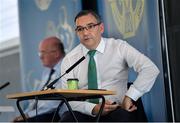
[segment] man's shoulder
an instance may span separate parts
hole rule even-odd
[[[117,46],[122,44],[126,44],[127,42],[125,40],[112,38],[103,38],[103,39],[107,44],[109,47],[110,45]]]
[[[68,53],[66,55],[63,60],[63,61],[72,60],[72,61],[77,59],[83,56],[82,47],[82,45],[80,44],[78,45],[74,48]]]
[[[82,45],[80,44],[78,45],[69,52],[68,52],[66,56],[69,57],[73,56],[82,52]]]

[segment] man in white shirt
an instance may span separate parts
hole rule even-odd
[[[43,73],[42,76],[42,81],[38,87],[37,90],[43,90],[45,89],[47,85],[60,76],[60,70],[61,62],[63,58],[65,55],[64,47],[61,41],[61,40],[56,37],[49,37],[40,42],[39,47],[39,55],[42,63],[45,68]],[[39,100],[38,102],[37,109],[38,113],[37,117],[36,114],[35,101],[31,102],[26,111],[25,110],[25,115],[28,121],[44,122],[45,121],[51,122],[52,119],[55,112],[55,110],[60,102],[61,101],[49,101]],[[14,121],[21,121],[23,120],[21,116],[17,117],[16,117]],[[60,81],[54,85],[58,88],[61,88],[61,83]],[[58,121],[59,120],[59,116],[57,111],[56,117],[55,115],[54,121]]]
[[[132,102],[135,101],[151,89],[159,73],[158,69],[152,61],[137,50],[124,41],[119,39],[108,38],[104,38],[101,36],[104,31],[104,26],[100,18],[97,14],[92,11],[88,10],[82,10],[75,18],[76,29],[75,30],[80,40],[80,44],[76,47],[69,53],[66,56],[63,60],[61,67],[61,72],[63,73],[73,64],[84,55],[87,58],[82,62],[68,74],[65,75],[62,79],[62,87],[66,89],[68,84],[66,82],[68,78],[79,78],[79,89],[96,89],[93,87],[89,87],[95,80],[97,83],[96,85],[97,89],[104,89],[116,91],[117,94],[112,96],[105,96],[106,101],[105,104],[100,121],[108,122],[119,121],[135,121],[133,114],[138,107]],[[95,116],[99,111],[101,103],[93,103],[89,101],[71,101],[70,104],[78,121],[95,121]],[[128,73],[129,68],[133,68],[138,74],[136,79],[130,87],[131,88],[127,89]],[[72,121],[74,120],[70,113],[71,112],[65,112],[62,117],[61,121]],[[94,72],[90,72],[90,61],[93,61],[94,66],[91,69],[94,69]],[[94,51],[93,55],[89,55],[91,51]],[[95,75],[95,79],[91,80]]]

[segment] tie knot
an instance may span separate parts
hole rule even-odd
[[[93,57],[95,54],[96,50],[90,50],[88,53],[90,57]]]

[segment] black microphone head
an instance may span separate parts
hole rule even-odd
[[[0,89],[2,89],[9,85],[10,83],[11,82],[7,82],[1,86],[0,85]]]

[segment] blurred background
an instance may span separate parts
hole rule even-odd
[[[142,99],[145,111],[149,122],[157,122],[180,121],[180,82],[179,84],[180,77],[178,74],[180,70],[180,65],[178,64],[180,60],[180,42],[179,44],[180,36],[180,16],[178,12],[180,9],[180,1],[176,0],[95,0],[0,0],[0,87],[7,82],[11,83],[7,86],[0,89],[0,122],[5,122],[12,121],[15,116],[20,115],[16,105],[16,100],[11,100],[6,98],[6,95],[21,92],[33,91],[41,81],[40,81],[43,68],[38,57],[38,45],[40,41],[49,36],[56,36],[62,39],[67,53],[79,43],[79,41],[74,30],[74,18],[79,11],[83,9],[91,9],[100,14],[104,23],[105,27],[104,37],[109,37],[120,38],[125,40],[146,55],[157,65],[160,70],[160,73],[151,91],[143,96]],[[132,69],[129,75],[129,81],[134,81],[136,74]],[[28,101],[22,104],[24,109],[28,106]]]

